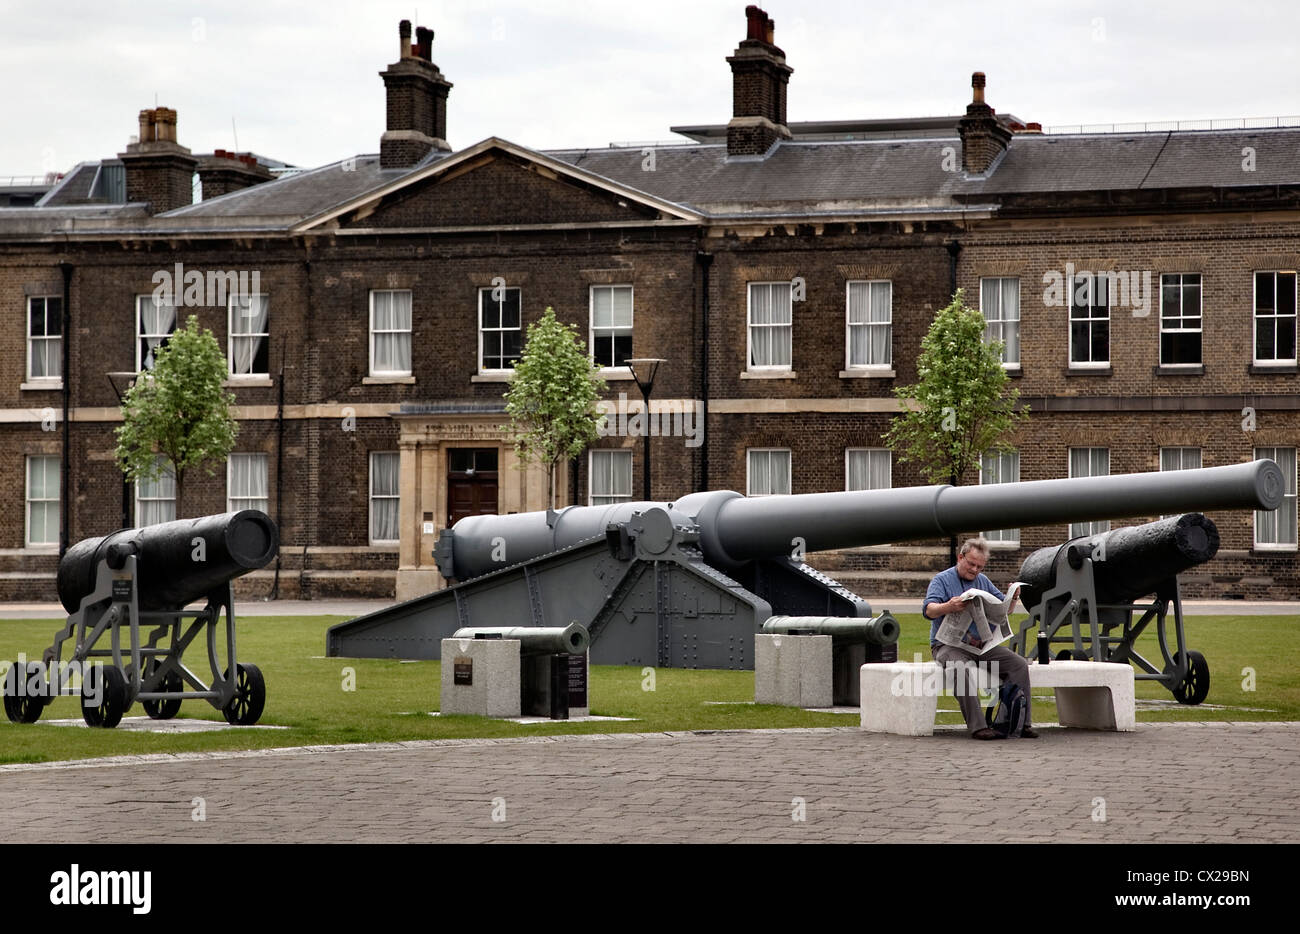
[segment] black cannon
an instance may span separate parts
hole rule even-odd
[[[1274,509],[1282,498],[1282,471],[1270,460],[1246,464],[1174,472],[1047,480],[974,487],[944,486],[747,498],[733,492],[696,492],[668,504],[630,503],[501,516],[471,516],[442,531],[434,553],[441,573],[458,585],[331,627],[325,648],[329,656],[439,658],[440,639],[474,624],[544,626],[576,620],[589,628],[593,663],[715,668],[752,668],[753,638],[761,623],[774,615],[871,617],[869,603],[802,562],[806,552],[948,536],[965,531],[1218,508]]]
[[[154,720],[175,717],[183,700],[204,699],[223,712],[227,722],[243,726],[258,722],[265,704],[265,683],[257,666],[237,662],[232,580],[267,564],[278,552],[278,531],[273,521],[261,511],[248,510],[125,530],[72,545],[60,561],[57,578],[59,597],[70,616],[40,661],[11,665],[3,687],[6,713],[13,722],[35,722],[52,698],[79,685],[84,720],[91,726],[114,727],[136,699]],[[204,631],[212,681],[208,685],[182,661],[185,649]],[[218,659],[217,624],[225,611],[225,666]],[[63,645],[73,639],[71,657],[64,662]],[[184,609],[201,599],[206,605],[200,610]]]
[[[1053,645],[1065,644],[1056,657],[1132,663],[1139,669],[1134,678],[1159,681],[1183,704],[1200,704],[1209,691],[1209,667],[1202,653],[1186,648],[1178,574],[1212,560],[1218,549],[1219,535],[1214,522],[1202,515],[1193,513],[1079,538],[1028,555],[1017,578],[1024,583],[1020,596],[1030,616],[1023,620],[1010,646],[1028,656],[1033,648],[1031,632],[1037,630]],[[1138,653],[1135,642],[1153,620],[1163,663],[1158,667]],[[1171,648],[1165,623],[1171,610],[1174,621],[1174,644]],[[1136,623],[1132,619],[1135,612],[1143,613]]]

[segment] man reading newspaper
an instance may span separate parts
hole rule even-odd
[[[1027,699],[1031,696],[1027,660],[1000,644],[1010,635],[1010,629],[989,624],[1001,621],[1004,625],[1017,597],[1015,586],[1009,599],[982,573],[988,561],[989,545],[983,537],[975,537],[961,544],[957,565],[936,575],[931,581],[923,603],[923,615],[932,621],[930,638],[932,657],[946,669],[960,664],[997,662],[1000,677],[1019,684]],[[986,725],[978,694],[976,679],[958,671],[954,681],[954,691],[971,737],[980,740],[1004,738]],[[997,602],[989,606],[982,600],[964,595],[970,588],[994,595]],[[1032,706],[1031,702],[1022,738],[1036,738],[1038,734],[1031,728]],[[963,630],[948,624],[950,616],[956,624],[970,621]],[[947,642],[939,637],[942,629]]]

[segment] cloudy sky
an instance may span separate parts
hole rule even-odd
[[[377,150],[384,123],[384,91],[377,73],[397,58],[397,22],[404,17],[434,29],[433,59],[453,85],[448,108],[448,141],[459,149],[493,134],[535,148],[606,146],[612,141],[669,141],[671,125],[726,122],[731,115],[731,78],[725,59],[744,35],[744,0],[528,0],[431,0],[347,2],[328,0],[0,0],[0,177],[66,170],[80,160],[106,158],[122,150],[136,127],[138,110],[160,104],[179,111],[179,141],[196,152],[239,147],[301,166]],[[790,121],[953,114],[965,109],[972,70],[987,72],[989,104],[1045,126],[1213,118],[1300,116],[1300,5],[1293,0],[1147,2],[1143,0],[911,0],[770,0],[762,5],[776,22],[776,40],[794,69],[787,97]]]

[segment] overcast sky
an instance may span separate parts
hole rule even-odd
[[[448,141],[458,150],[491,135],[540,149],[673,139],[669,126],[726,122],[731,116],[731,76],[725,60],[745,34],[743,0],[524,2],[520,0],[420,0],[416,2],[313,0],[0,0],[0,177],[64,171],[79,161],[113,156],[137,130],[138,110],[160,104],[178,110],[178,140],[196,152],[237,147],[306,167],[377,149],[385,118],[381,71],[398,56],[397,22],[404,17],[434,30],[433,60],[454,85],[448,104]],[[775,38],[793,68],[787,100],[789,121],[960,114],[969,100],[971,71],[988,73],[987,100],[995,109],[1046,125],[1300,115],[1300,4],[1293,0],[1146,2],[944,0],[768,0],[763,6],[776,23]]]

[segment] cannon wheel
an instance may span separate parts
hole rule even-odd
[[[160,720],[167,720],[175,717],[181,708],[182,701],[178,698],[170,698],[162,700],[142,700],[141,704],[146,713],[151,719]],[[176,672],[172,672],[164,679],[163,688],[169,692],[183,690],[184,683]]]
[[[25,688],[21,693],[17,690],[16,680],[19,674],[19,665],[15,662],[10,667],[4,681],[4,709],[9,720],[14,723],[35,723],[46,705],[44,696],[33,696],[26,693]],[[26,677],[30,678],[34,662],[28,662],[26,666]]]
[[[253,725],[259,720],[265,706],[266,692],[264,678],[256,665],[240,663],[237,665],[236,686],[236,693],[223,709],[223,714],[229,724],[236,725]]]
[[[1208,664],[1202,653],[1190,649],[1187,653],[1189,665],[1188,672],[1180,682],[1171,688],[1174,697],[1180,704],[1197,705],[1203,702],[1208,694],[1210,684]],[[1175,653],[1173,659],[1175,667],[1180,663],[1182,653]]]
[[[83,677],[82,690],[82,717],[89,727],[113,728],[120,722],[129,705],[126,678],[120,669],[111,665],[96,665]],[[102,691],[99,705],[89,706],[85,704],[86,699]]]

